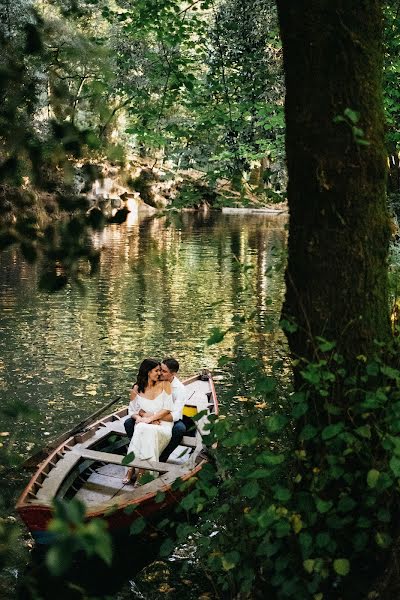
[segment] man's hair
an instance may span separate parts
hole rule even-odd
[[[166,365],[171,372],[173,372],[177,373],[179,370],[179,363],[176,359],[172,358],[167,358],[162,360],[162,363]]]

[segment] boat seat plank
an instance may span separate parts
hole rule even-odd
[[[81,442],[77,441],[77,436],[75,436],[75,441],[79,442],[72,448],[86,448],[97,443],[101,440],[109,435],[113,432],[112,428],[113,423],[107,423],[106,425],[101,425],[95,430],[91,436]],[[114,433],[118,433],[117,431]]]
[[[47,502],[51,502],[67,475],[77,464],[80,460],[80,455],[69,451],[65,456],[58,461],[55,468],[50,471],[47,478],[43,482],[42,486],[36,494],[37,499]]]
[[[170,455],[167,460],[168,464],[173,464],[178,465],[186,463],[190,457],[192,453],[192,449],[184,446],[180,444]]]
[[[96,461],[121,465],[122,462],[125,456],[117,454],[113,454],[105,452],[101,452],[87,449],[80,449],[79,456],[84,459],[88,459]],[[133,459],[129,464],[123,466],[134,466],[132,467],[157,471],[162,473],[172,471],[176,473],[179,469],[175,466],[154,461]],[[78,452],[75,448],[71,452]]]
[[[207,399],[201,398],[197,398],[193,397],[185,403],[185,406],[197,408],[198,411],[207,410],[213,406],[214,406],[212,402],[211,404]]]
[[[190,448],[194,448],[196,445],[195,437],[185,436],[184,436],[181,441],[180,444],[181,446],[185,446]]]
[[[109,428],[111,432],[114,432],[120,434],[126,435],[126,432],[124,427],[124,423],[125,419],[123,419],[119,421],[114,421],[111,423]]]
[[[94,471],[98,474],[119,479],[123,479],[126,470],[124,466],[120,465],[110,464],[111,463],[103,465],[98,465]]]
[[[177,478],[177,473],[169,472],[158,477],[152,481],[143,485],[141,485],[133,489],[133,491],[129,491],[125,488],[120,490],[114,498],[118,498],[118,503],[122,503],[125,501],[133,502],[132,501],[148,494],[160,491],[163,491],[171,485]],[[180,475],[184,475],[183,471]]]
[[[124,485],[122,481],[124,474],[122,471],[120,479],[96,473],[92,473],[88,479],[76,493],[75,498],[80,500],[89,505],[96,505],[103,502],[109,502],[123,487],[127,492],[129,488],[133,492],[133,485]]]
[[[196,439],[199,435],[200,439],[204,434],[205,436],[209,432],[208,427],[206,431],[206,427],[209,423],[208,419],[208,415],[205,415],[199,419],[195,422],[197,431],[196,434]],[[197,446],[199,442],[199,440],[198,439],[196,445]]]

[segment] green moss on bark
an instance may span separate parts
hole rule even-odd
[[[386,155],[384,143],[382,88],[382,20],[380,3],[374,0],[345,2],[321,0],[309,3],[288,3],[278,0],[278,5],[283,46],[286,83],[286,147],[289,179],[288,196],[290,213],[288,266],[286,276],[287,289],[283,317],[294,319],[300,327],[288,336],[291,349],[295,355],[313,358],[315,354],[313,340],[317,335],[338,341],[340,351],[350,360],[360,354],[369,354],[375,339],[387,339],[390,335],[387,293],[387,256],[390,233],[389,220],[386,203]]]

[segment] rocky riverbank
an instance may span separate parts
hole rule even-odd
[[[251,185],[244,183],[240,191],[233,189],[229,181],[225,179],[217,180],[213,186],[208,182],[206,173],[192,169],[182,170],[172,170],[166,163],[162,166],[152,165],[144,159],[131,159],[124,168],[106,163],[97,165],[98,177],[88,184],[82,176],[80,182],[80,192],[85,194],[92,207],[96,206],[102,210],[113,210],[121,208],[134,201],[141,211],[151,212],[168,209],[196,209],[206,206],[210,208],[219,209],[226,207],[237,208],[282,210],[286,210],[286,204],[285,200],[272,202],[267,192],[262,194],[254,192]]]

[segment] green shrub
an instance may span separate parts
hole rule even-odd
[[[363,355],[357,358],[358,363],[349,373],[342,357],[335,352],[335,343],[319,340],[320,361],[297,365],[302,382],[300,390],[292,393],[283,405],[274,379],[260,373],[254,360],[234,365],[235,372],[247,373],[247,394],[240,399],[245,409],[239,414],[214,419],[208,439],[210,445],[218,440],[218,450],[211,450],[214,460],[200,472],[195,490],[181,502],[181,510],[202,516],[196,525],[198,557],[217,587],[225,593],[253,598],[258,597],[309,599],[365,598],[388,558],[397,530],[400,472],[400,371],[392,366],[398,353],[396,348],[385,348],[377,344],[375,356],[368,361]]]

